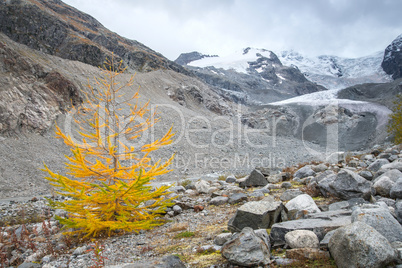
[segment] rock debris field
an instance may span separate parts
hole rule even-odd
[[[280,171],[257,168],[244,177],[230,175],[208,180],[186,180],[172,187],[170,197],[174,197],[174,204],[163,217],[167,223],[151,230],[92,240],[80,240],[62,235],[60,224],[54,219],[54,215],[66,216],[63,211],[50,209],[44,197],[16,200],[3,200],[0,205],[0,255],[1,267],[107,267],[111,268],[148,267],[307,267],[314,264],[323,267],[402,267],[402,146],[377,147],[364,153],[347,154],[337,163],[310,162],[288,167]]]

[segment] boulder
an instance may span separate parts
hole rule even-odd
[[[285,236],[285,240],[289,247],[293,249],[296,248],[319,248],[319,241],[317,236],[314,232],[307,230],[294,230],[296,231],[287,232]]]
[[[235,204],[243,201],[247,201],[248,198],[246,194],[242,193],[235,193],[231,195],[230,194],[228,201],[229,204]]]
[[[352,213],[351,219],[352,223],[359,221],[371,226],[383,236],[391,243],[395,241],[402,241],[402,227],[400,223],[394,218],[385,204],[382,206],[376,206],[373,208],[355,207]]]
[[[225,181],[228,183],[235,183],[237,179],[236,178],[234,175],[229,175],[226,179]]]
[[[290,182],[286,181],[287,182],[283,182],[281,185],[281,189],[282,188],[288,189],[292,187],[292,184]]]
[[[211,188],[209,183],[205,180],[200,180],[198,181],[194,184],[195,188],[196,191],[201,194],[206,194],[210,192],[210,188]]]
[[[322,179],[318,182],[317,187],[323,196],[326,197],[334,196],[336,194],[330,186],[330,185],[336,178],[336,174],[331,174]]]
[[[268,183],[270,183],[275,184],[283,181],[283,178],[281,174],[273,174],[275,175],[271,175],[268,177],[267,178]]]
[[[380,195],[384,197],[389,197],[390,195],[391,188],[394,186],[395,182],[393,182],[390,178],[386,176],[382,176],[380,179],[375,182],[373,186],[375,190],[377,195]]]
[[[352,171],[346,169],[342,169],[336,176],[333,180],[329,182],[330,193],[331,192],[337,197],[346,200],[353,198],[358,198],[360,197],[366,200],[369,200],[371,196],[375,194],[375,191],[373,187],[371,182],[368,181],[362,177]],[[320,187],[320,183],[318,186]]]
[[[186,265],[182,262],[178,256],[174,255],[170,255],[160,259],[158,258],[151,261],[140,261],[133,263],[128,263],[109,266],[105,266],[108,268],[186,268]]]
[[[172,186],[174,187],[170,187],[169,190],[176,193],[181,193],[185,192],[186,189],[182,186]]]
[[[294,173],[294,178],[298,178],[300,179],[305,178],[310,176],[314,176],[316,174],[313,169],[309,166],[305,166],[301,168]]]
[[[389,161],[385,159],[378,159],[376,160],[367,167],[367,169],[373,172],[377,172],[383,165],[389,164]]]
[[[264,186],[268,184],[268,182],[264,175],[258,170],[256,169],[254,169],[249,176],[239,182],[239,186],[243,188],[247,187]]]
[[[383,171],[384,171],[383,173],[376,178],[374,179],[373,183],[375,183],[383,177],[387,177],[391,179],[394,183],[395,182],[401,177],[402,177],[402,172],[396,169],[392,169],[390,170],[381,170],[378,172]]]
[[[233,218],[230,219],[228,225],[229,230],[234,232],[238,232],[244,228],[249,227],[253,229],[266,229],[270,228],[273,224],[281,221],[285,217],[287,212],[285,207],[283,206],[282,202],[276,201],[263,201],[257,201],[247,202],[237,209],[237,211]]]
[[[300,211],[304,210],[309,212],[311,213],[320,212],[320,210],[312,198],[312,197],[307,194],[301,194],[294,198],[289,201],[285,206],[286,207],[288,211],[295,210]]]
[[[345,209],[350,209],[354,206],[364,204],[370,203],[361,198],[353,198],[346,201],[342,201],[333,203],[328,206],[328,210],[332,211],[336,210]]]
[[[288,201],[300,195],[304,194],[301,190],[297,188],[298,189],[289,189],[284,192],[280,197],[280,200],[283,201]]]
[[[381,169],[396,169],[402,172],[402,162],[394,161],[394,162],[381,166]]]
[[[317,173],[318,172],[323,172],[329,169],[328,168],[325,164],[324,164],[322,163],[318,165],[314,165],[310,168],[314,169],[312,170]]]
[[[399,223],[402,224],[402,200],[398,200],[400,201],[396,202],[395,207],[396,208],[395,211],[396,216]]]
[[[232,236],[232,233],[222,233],[218,235],[217,235],[214,240],[214,244],[219,246],[223,246]]]
[[[330,252],[336,263],[337,267],[342,268],[357,268],[361,267],[380,268],[385,267],[396,259],[396,253],[389,242],[378,232],[370,226],[362,222],[357,221],[352,224],[339,228],[332,236],[328,244]]]
[[[390,192],[390,197],[394,199],[402,199],[402,177],[400,178],[399,178],[391,189]]]
[[[366,170],[362,170],[364,171],[360,171],[358,174],[364,178],[370,181],[373,179],[373,175],[370,171]]]
[[[259,265],[263,265],[264,266],[270,264],[270,253],[269,248],[263,240],[254,233],[253,229],[246,227],[240,233],[236,234],[227,242],[223,246],[221,250],[222,256],[227,259],[230,263],[242,266],[249,267],[255,267]]]
[[[219,206],[224,204],[227,203],[229,198],[224,196],[218,196],[213,198],[212,198],[209,203],[211,205]]]
[[[322,240],[326,234],[330,231],[346,225],[351,223],[351,211],[340,210],[338,211],[332,211],[316,213],[308,214],[306,219],[295,220],[278,223],[274,224],[271,228],[271,244],[274,243],[278,245],[282,245],[285,244],[285,237],[286,233],[296,230],[309,230],[314,232],[317,236],[319,240]]]
[[[258,230],[254,230],[254,232],[258,237],[262,239],[262,241],[266,244],[269,249],[269,251],[271,247],[269,235],[267,231],[267,229],[256,229]]]

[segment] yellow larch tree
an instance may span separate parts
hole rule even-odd
[[[402,143],[402,94],[398,94],[395,99],[394,101],[394,105],[392,108],[392,113],[390,114],[390,118],[388,126],[388,132],[392,135],[394,136],[394,144],[398,144]]]
[[[174,156],[164,162],[160,160],[152,164],[150,153],[172,142],[172,136],[171,129],[161,138],[150,143],[137,146],[131,146],[132,142],[138,139],[158,121],[149,109],[149,102],[144,105],[138,105],[139,92],[129,95],[121,93],[126,89],[133,85],[133,76],[128,82],[121,84],[117,81],[125,71],[121,62],[116,67],[113,58],[106,60],[102,70],[102,76],[95,79],[94,85],[88,85],[88,90],[82,93],[86,96],[82,106],[76,107],[70,112],[78,128],[78,136],[65,133],[56,125],[56,137],[62,139],[67,146],[71,147],[72,156],[66,156],[68,161],[66,167],[68,171],[66,176],[53,172],[45,165],[44,170],[49,174],[46,178],[55,189],[56,193],[66,197],[64,201],[53,201],[49,199],[50,204],[53,208],[65,210],[69,216],[56,218],[64,225],[67,234],[78,234],[86,237],[104,235],[111,235],[117,231],[122,232],[137,231],[154,227],[163,223],[160,216],[171,203],[166,197],[168,186],[152,187],[150,183],[155,177],[170,172],[168,168],[172,161]]]

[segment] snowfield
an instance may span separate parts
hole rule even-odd
[[[233,70],[240,73],[248,73],[247,69],[249,68],[249,62],[254,62],[259,58],[258,54],[264,57],[271,58],[271,53],[273,52],[263,49],[247,48],[245,49],[226,56],[220,57],[208,57],[192,62],[188,64],[190,66],[203,68],[207,67],[212,66],[219,69],[220,68],[227,70]]]

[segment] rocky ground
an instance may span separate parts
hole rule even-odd
[[[304,267],[353,267],[350,265],[373,267],[397,267],[401,263],[402,223],[402,158],[400,145],[386,148],[377,147],[361,154],[347,154],[337,163],[311,162],[285,168],[280,172],[264,169],[255,170],[245,177],[223,176],[209,180],[187,180],[171,188],[176,204],[164,215],[165,224],[152,230],[84,241],[63,236],[58,222],[53,219],[53,215],[63,216],[64,212],[51,210],[42,196],[28,199],[3,200],[1,204],[0,261],[2,267],[150,267]],[[363,230],[371,231],[365,234]],[[345,253],[351,257],[345,258]]]

